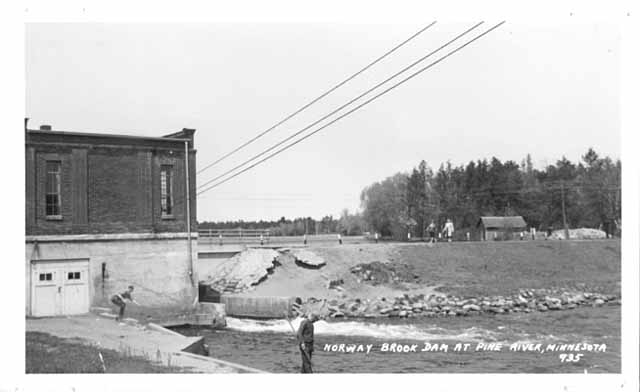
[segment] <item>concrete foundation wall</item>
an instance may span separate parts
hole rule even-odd
[[[206,258],[199,257],[197,261],[197,271],[199,279],[203,280],[207,280],[209,277],[214,275],[214,271],[218,270],[221,265],[234,256],[224,255],[224,257]]]
[[[225,311],[228,316],[243,317],[266,318],[283,318],[286,314],[287,318],[292,316],[292,306],[296,301],[296,297],[254,297],[242,296],[222,295],[221,301],[225,306]]]
[[[219,266],[239,253],[247,249],[247,247],[243,245],[229,245],[203,244],[199,239],[198,244],[198,250],[197,269],[198,275],[201,280],[207,280]]]
[[[197,263],[197,248],[196,241],[192,241],[192,261],[189,260],[187,238],[186,233],[181,237],[177,234],[172,238],[164,237],[140,239],[62,241],[64,240],[34,242],[31,238],[26,244],[25,260],[26,286],[25,306],[26,314],[30,315],[31,297],[31,265],[33,260],[61,260],[84,259],[89,260],[89,289],[91,306],[111,306],[109,299],[114,294],[125,290],[129,284],[135,286],[133,297],[141,304],[141,308],[147,308],[155,310],[168,309],[179,309],[191,307],[197,295],[197,271],[194,271],[193,284],[190,275],[191,267]],[[127,308],[135,312],[136,304]]]

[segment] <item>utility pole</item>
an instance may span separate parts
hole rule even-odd
[[[192,252],[191,223],[190,193],[189,163],[189,143],[185,140],[184,144],[185,158],[185,178],[186,200],[186,217],[187,239],[187,250],[190,269],[190,276],[191,282],[195,289],[194,307],[199,300],[198,293],[198,286],[196,274]]]
[[[562,181],[561,184],[561,190],[562,206],[563,226],[564,226],[565,238],[567,240],[569,240],[569,232],[567,224],[566,215],[565,202],[564,185],[564,181]]]

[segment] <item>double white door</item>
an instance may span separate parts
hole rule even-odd
[[[32,262],[32,270],[31,315],[37,317],[81,314],[89,312],[89,263],[87,259],[77,261],[38,261]]]

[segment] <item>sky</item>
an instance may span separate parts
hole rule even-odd
[[[592,146],[602,155],[620,158],[619,55],[619,32],[616,26],[603,23],[508,23],[392,91],[299,144],[231,180],[198,196],[198,220],[275,220],[281,217],[339,215],[342,209],[358,210],[361,189],[397,172],[410,170],[423,159],[434,169],[448,160],[455,165],[490,157],[519,162],[529,153],[539,169],[565,156],[575,162]],[[124,24],[27,24],[25,37],[26,111],[30,128],[49,123],[54,130],[159,136],[187,128],[196,128],[197,169],[202,168],[273,125],[430,23],[429,19],[422,24],[308,23]],[[202,184],[306,126],[378,83],[475,24],[471,19],[467,23],[440,21],[396,52],[310,108],[231,157],[197,175],[196,182]],[[480,33],[498,21],[488,21],[476,30]],[[456,45],[421,63],[427,65]]]

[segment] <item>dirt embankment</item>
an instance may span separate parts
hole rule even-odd
[[[413,244],[362,244],[313,247],[307,249],[325,262],[312,268],[301,266],[297,259],[288,254],[278,257],[269,275],[243,294],[247,295],[268,296],[295,296],[303,298],[306,310],[313,309],[336,316],[373,317],[377,316],[448,315],[465,315],[479,313],[525,312],[569,309],[579,306],[600,306],[606,303],[619,305],[620,285],[620,242],[615,240],[605,241],[535,241],[448,243],[429,245],[423,243]]]
[[[388,266],[395,269],[392,265],[393,260],[389,258],[389,254],[398,245],[388,244],[375,245],[370,244],[362,245],[347,245],[309,248],[309,251],[326,261],[326,264],[318,268],[306,268],[298,263],[294,257],[278,257],[278,264],[269,276],[246,295],[269,296],[297,296],[305,299],[312,298],[321,299],[374,298],[382,296],[393,297],[406,293],[419,294],[432,294],[432,288],[416,284],[411,273],[411,279],[399,279],[387,281],[382,284],[368,284],[366,279],[350,270],[359,264],[375,262],[380,266]],[[379,268],[378,273],[382,272],[384,268]]]

